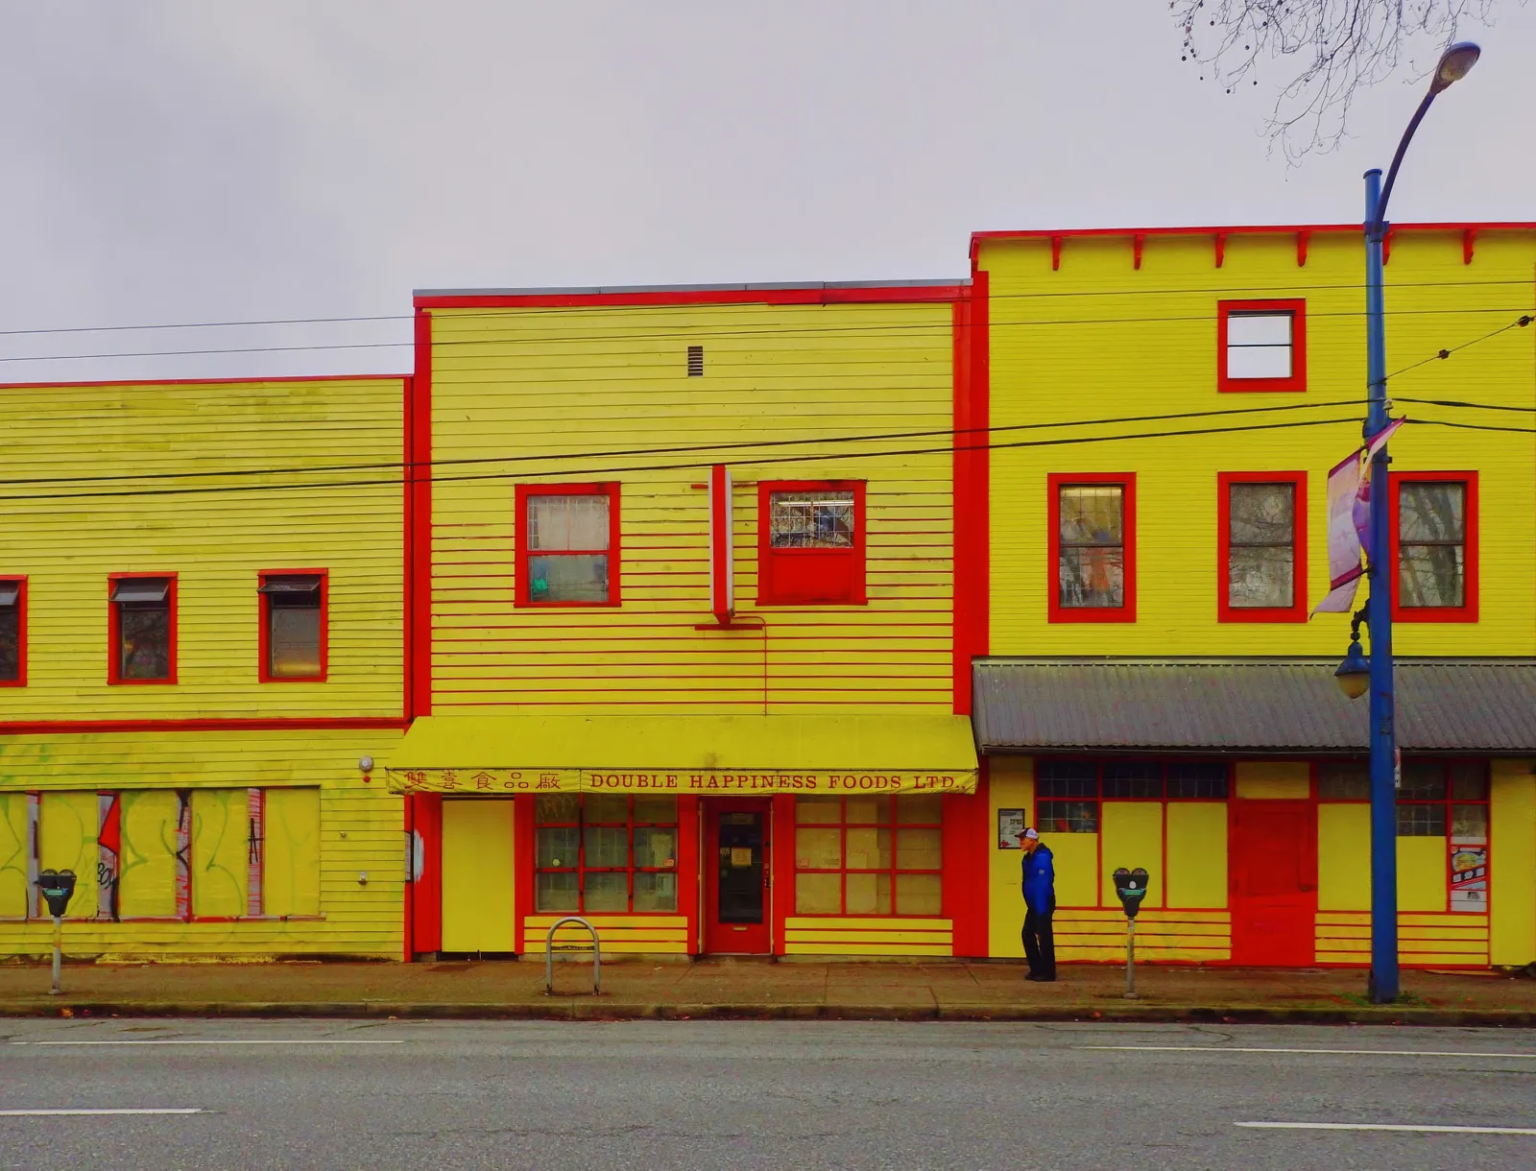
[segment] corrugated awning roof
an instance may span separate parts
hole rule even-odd
[[[1367,751],[1368,703],[1344,698],[1333,678],[1337,660],[1303,659],[990,659],[974,662],[976,740],[982,753],[1048,750],[1150,750],[1359,753]],[[1404,752],[1536,753],[1536,661],[1507,659],[1399,659],[1396,672],[1398,743]]]

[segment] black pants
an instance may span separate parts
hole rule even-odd
[[[1022,931],[1023,944],[1031,975],[1047,979],[1056,979],[1056,968],[1052,922],[1053,908],[1042,914],[1031,909],[1027,910]]]

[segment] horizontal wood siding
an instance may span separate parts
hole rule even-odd
[[[1231,952],[1231,920],[1228,911],[1203,911],[1143,909],[1136,918],[1136,952],[1138,959],[1205,963],[1228,962]],[[1053,920],[1057,957],[1065,961],[1125,962],[1127,934],[1124,911],[1106,909],[1098,910],[1058,909]]]
[[[801,917],[786,918],[784,955],[870,956],[953,956],[953,923],[947,919]]]
[[[1399,959],[1404,965],[1420,967],[1488,967],[1489,961],[1489,915],[1464,912],[1400,913],[1398,917]],[[1371,931],[1369,913],[1321,912],[1316,916],[1316,959],[1321,964],[1369,964]]]
[[[599,932],[602,954],[686,954],[690,952],[687,917],[679,915],[589,915],[583,917]],[[562,917],[558,915],[529,915],[524,918],[525,953],[543,955],[546,951],[546,940],[550,927]],[[571,924],[561,928],[554,938],[554,952],[591,952],[591,936],[577,924]]]

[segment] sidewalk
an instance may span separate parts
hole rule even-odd
[[[570,960],[556,965],[556,996],[545,996],[543,962],[328,963],[65,965],[62,997],[47,996],[50,974],[45,965],[0,963],[0,1016],[59,1015],[269,1016],[584,1019],[687,1018],[957,1020],[1065,1020],[1206,1021],[1536,1026],[1536,981],[1491,974],[1404,972],[1404,1002],[1383,1008],[1364,1002],[1365,972],[1355,970],[1137,967],[1138,1000],[1125,1000],[1122,967],[1064,964],[1057,984],[1027,983],[1021,964],[993,962],[782,962],[718,959],[690,963],[625,962],[604,966],[602,995],[591,995],[591,965]]]

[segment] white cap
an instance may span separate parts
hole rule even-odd
[[[1038,840],[1039,836],[1038,831],[1032,827],[1028,827],[1016,836],[1023,839],[1034,840]]]

